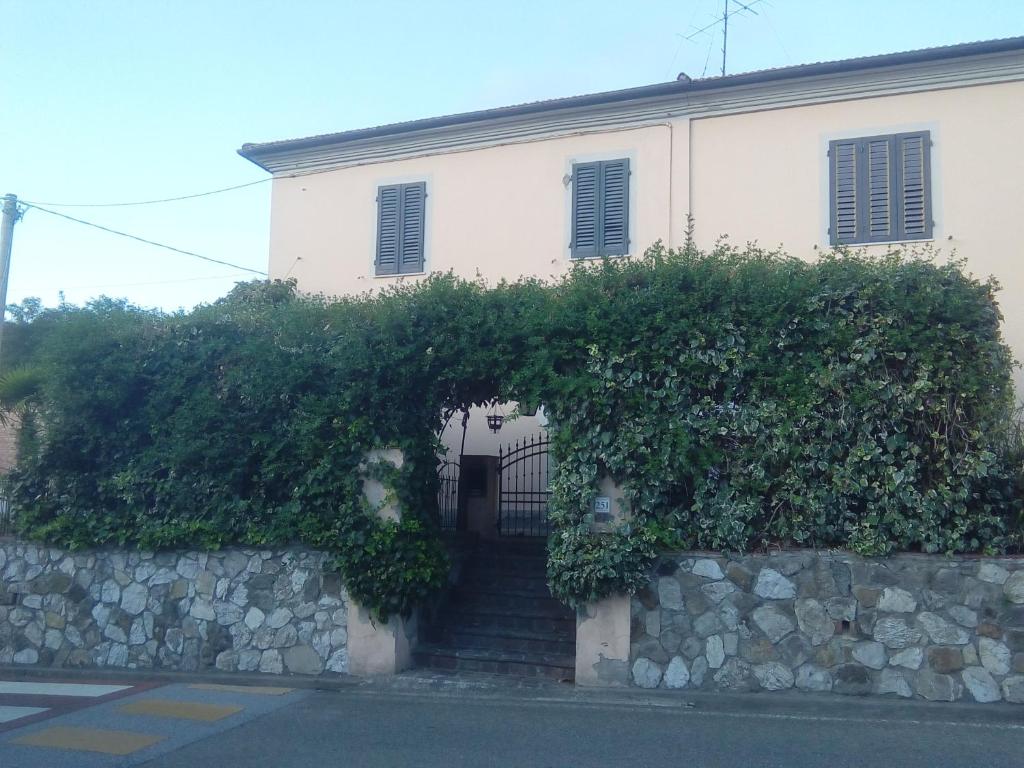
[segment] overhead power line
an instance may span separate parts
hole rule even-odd
[[[148,286],[172,284],[241,278],[245,275],[238,273],[211,276],[184,278],[152,281],[106,284],[76,285],[66,286],[63,290],[82,290]]]
[[[198,253],[178,248],[107,227],[44,208],[36,204],[23,201],[19,201],[23,205],[29,208],[116,235],[181,254],[251,273],[266,276],[266,272],[203,255]]]
[[[75,207],[94,208],[139,206],[174,202],[198,198],[213,195],[245,188],[265,183],[272,180],[271,176],[262,179],[242,184],[191,194],[175,197],[151,200],[124,202],[98,203],[64,203],[50,202],[20,201],[25,205],[59,207]]]

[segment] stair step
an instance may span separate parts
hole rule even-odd
[[[505,556],[524,555],[536,557],[547,557],[547,538],[528,539],[524,538],[514,540],[486,541],[480,542],[476,551],[478,555],[490,555]]]
[[[444,638],[446,644],[459,648],[487,648],[500,650],[519,651],[534,654],[550,654],[575,656],[575,638],[567,635],[561,636],[551,633],[531,633],[513,629],[479,628],[465,630],[457,629],[449,631],[448,636]]]
[[[575,618],[555,618],[539,616],[524,616],[491,612],[458,610],[450,607],[442,613],[438,623],[441,627],[454,631],[487,628],[495,630],[522,630],[549,634],[561,638],[575,636],[576,625]]]
[[[486,605],[496,610],[512,612],[524,611],[528,612],[541,611],[546,615],[551,614],[573,615],[571,611],[549,594],[519,590],[499,590],[491,588],[477,588],[473,586],[462,586],[452,591],[449,604],[456,605]]]
[[[573,680],[575,661],[573,656],[561,654],[538,654],[515,651],[472,648],[457,648],[441,645],[422,645],[413,653],[418,665],[439,669],[535,677],[545,677],[558,680]]]
[[[544,599],[492,596],[458,595],[449,600],[446,609],[463,613],[477,613],[507,615],[516,617],[558,619],[564,620],[575,619],[575,614],[560,603],[551,598]]]
[[[476,574],[464,572],[460,586],[467,588],[486,590],[537,592],[550,593],[546,577],[542,575],[534,576],[523,574]]]

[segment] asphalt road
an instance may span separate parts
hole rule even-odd
[[[920,768],[1021,768],[1024,764],[1024,708],[944,705],[898,702],[877,705],[800,697],[706,698],[687,706],[683,698],[633,699],[550,695],[542,690],[496,695],[353,689],[312,693],[280,709],[146,763],[147,768],[192,768],[205,765],[289,768],[329,765],[341,768],[499,766],[565,768],[590,766],[756,768],[855,767]]]

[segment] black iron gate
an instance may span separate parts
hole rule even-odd
[[[498,473],[498,534],[506,536],[547,536],[550,530],[548,515],[548,504],[551,493],[549,489],[549,442],[547,434],[539,434],[508,445],[505,451],[499,450]]]
[[[442,530],[455,531],[458,526],[458,496],[460,469],[460,464],[456,462],[444,461],[438,469],[439,486],[438,491],[439,522]]]

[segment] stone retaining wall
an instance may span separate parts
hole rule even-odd
[[[633,684],[644,687],[742,691],[795,689],[856,695],[873,694],[933,700],[1024,703],[1024,559],[987,559],[908,555],[879,559],[807,551],[732,557],[689,555],[663,558],[652,575],[651,585],[631,600],[631,645],[629,662]]]
[[[114,667],[193,671],[207,668],[275,673],[326,674],[347,672],[347,599],[337,573],[324,573],[325,553],[300,549],[265,551],[236,548],[207,553],[191,551],[155,553],[115,551],[70,552],[21,542],[0,540],[0,664],[19,663],[63,667]]]

